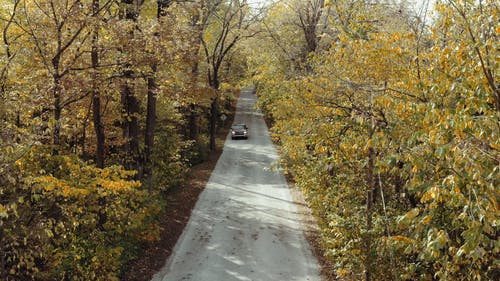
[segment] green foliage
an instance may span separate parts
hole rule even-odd
[[[17,160],[12,170],[16,175],[15,180],[2,177],[1,196],[2,208],[1,215],[2,235],[1,248],[5,280],[118,280],[121,264],[131,257],[128,252],[134,250],[134,245],[141,241],[157,239],[160,228],[153,219],[161,210],[159,203],[146,191],[142,189],[140,183],[130,179],[134,173],[115,165],[101,170],[90,166],[71,156],[54,156],[42,149],[33,148],[23,157]]]
[[[157,140],[158,142],[155,148],[153,164],[154,169],[153,171],[154,179],[153,185],[158,190],[165,191],[170,187],[180,184],[184,179],[184,175],[187,173],[189,164],[191,160],[183,155],[191,149],[189,142],[183,142],[180,135],[172,132],[175,132],[173,125],[165,124],[161,124],[158,128],[160,132],[157,136]]]
[[[208,135],[204,134],[200,135],[199,135],[197,140],[193,142],[190,143],[187,150],[185,154],[186,159],[188,159],[190,164],[193,165],[198,164],[204,161],[208,158],[209,146],[209,139]]]

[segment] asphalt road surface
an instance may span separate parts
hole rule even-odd
[[[223,151],[205,189],[200,196],[189,221],[174,249],[173,253],[162,270],[153,277],[152,281],[179,281],[183,280],[202,281],[261,281],[320,280],[318,263],[304,237],[296,206],[293,202],[283,174],[271,168],[277,159],[277,153],[270,140],[269,132],[261,114],[256,111],[254,107],[256,98],[251,89],[242,90],[238,104],[234,123],[246,123],[249,128],[249,138],[245,140],[232,140],[228,134]]]

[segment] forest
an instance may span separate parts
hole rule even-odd
[[[500,54],[500,4],[494,0],[170,0],[1,0],[0,9],[0,280],[121,280],[127,264],[141,256],[142,244],[158,240],[162,230],[161,219],[169,189],[182,183],[191,167],[205,160],[216,147],[216,134],[242,86],[253,84],[281,157],[279,164],[302,191],[319,225],[321,245],[334,273],[333,280],[500,280]]]

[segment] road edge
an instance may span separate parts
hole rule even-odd
[[[172,188],[167,191],[166,198],[166,207],[159,221],[162,223],[163,230],[158,241],[149,242],[144,245],[141,254],[129,264],[121,279],[123,281],[150,281],[156,273],[160,272],[170,257],[177,242],[182,235],[200,195],[204,190],[215,167],[219,159],[223,152],[223,148],[233,120],[236,109],[236,103],[239,97],[239,90],[232,104],[231,109],[231,113],[226,122],[224,127],[218,129],[216,140],[216,150],[209,152],[207,160],[192,167],[186,176],[186,181],[180,185]]]

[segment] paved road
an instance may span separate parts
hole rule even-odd
[[[231,140],[230,134],[226,140],[223,153],[219,159],[205,190],[201,194],[190,219],[171,256],[162,270],[153,277],[153,281],[179,281],[183,280],[202,281],[261,281],[320,280],[317,261],[313,256],[306,241],[303,236],[296,207],[292,201],[290,193],[283,175],[272,170],[271,166],[277,159],[277,154],[270,140],[269,133],[262,116],[254,110],[255,96],[250,88],[242,91],[238,104],[234,123],[245,122],[249,128],[249,140]]]

